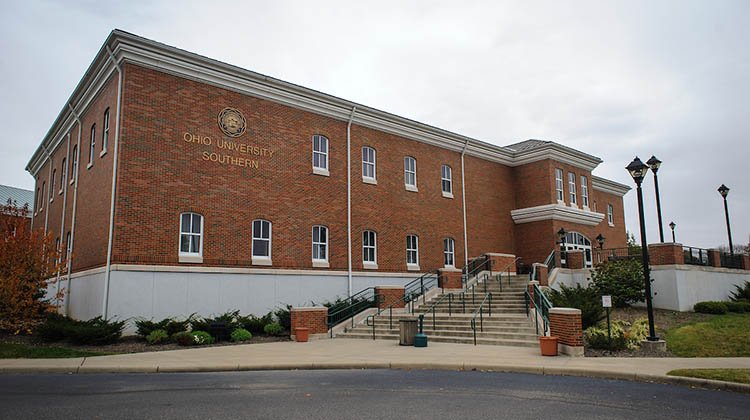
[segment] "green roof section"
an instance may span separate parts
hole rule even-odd
[[[10,200],[16,203],[17,207],[22,207],[27,203],[29,207],[29,214],[33,213],[34,191],[13,187],[0,184],[0,203],[5,204]]]

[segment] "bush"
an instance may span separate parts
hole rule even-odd
[[[240,316],[237,319],[239,326],[244,329],[255,335],[262,334],[266,325],[273,322],[273,312],[270,312],[260,318],[254,315],[249,315],[244,317]]]
[[[104,320],[100,316],[87,321],[76,321],[66,332],[71,343],[82,345],[100,345],[113,343],[120,339],[125,325],[125,321],[110,321]]]
[[[193,331],[213,331],[216,339],[221,340],[226,338],[222,332],[226,331],[227,337],[231,331],[242,326],[238,323],[239,311],[230,311],[212,318],[210,317],[196,317],[190,320],[190,326]],[[213,323],[214,327],[211,326]]]
[[[276,317],[278,324],[280,324],[283,329],[287,330],[291,330],[291,305],[286,305],[285,308],[278,308],[274,313]],[[265,327],[264,330],[265,332]]]
[[[597,288],[591,286],[584,288],[579,285],[573,288],[561,284],[561,290],[548,289],[546,295],[555,307],[567,307],[580,309],[582,318],[582,326],[584,330],[594,325],[605,317],[601,302],[601,296]]]
[[[276,336],[280,336],[283,332],[283,328],[279,323],[273,322],[274,323],[267,324],[264,328],[264,332],[269,335]]]
[[[35,328],[34,332],[42,341],[49,342],[53,342],[60,341],[68,337],[68,332],[72,325],[74,325],[76,321],[70,318],[54,313],[49,313],[44,321]]]
[[[166,318],[158,322],[155,322],[151,320],[139,319],[135,320],[136,329],[137,334],[142,337],[146,337],[156,330],[163,330],[170,336],[183,331],[187,331],[190,325],[190,323],[194,315],[190,315],[187,319],[180,321],[173,318]]]
[[[730,300],[735,302],[742,301],[750,301],[750,282],[746,281],[743,286],[735,285],[736,291],[731,293]]]
[[[614,307],[626,307],[633,303],[645,301],[645,287],[643,273],[643,267],[640,261],[636,259],[622,259],[624,260],[607,261],[597,264],[596,268],[592,273],[592,280],[594,287],[599,288],[599,295],[611,295]]]
[[[694,311],[699,313],[714,314],[725,314],[728,310],[726,302],[716,301],[705,301],[694,304]]]
[[[169,335],[166,331],[161,329],[151,331],[146,338],[147,342],[152,345],[165,343],[169,340]]]
[[[746,301],[732,301],[730,302],[725,302],[728,311],[736,313],[750,313],[750,302]]]
[[[586,341],[591,348],[615,350],[637,349],[641,343],[648,335],[648,323],[647,319],[639,319],[631,325],[625,321],[619,320],[611,322],[611,342],[606,324],[601,324],[589,328],[584,331],[584,337]]]
[[[201,345],[214,344],[214,338],[208,333],[204,331],[192,331],[191,334],[193,338],[194,344]]]
[[[247,341],[251,339],[253,335],[247,330],[243,328],[236,328],[231,334],[231,341],[234,342],[240,342]]]
[[[191,332],[184,331],[182,332],[178,332],[171,336],[171,340],[182,346],[189,346],[194,345],[195,341]]]

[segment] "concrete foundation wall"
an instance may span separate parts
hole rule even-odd
[[[692,311],[694,304],[703,301],[717,301],[728,300],[731,292],[735,290],[735,285],[742,285],[746,281],[750,281],[750,272],[746,271],[720,268],[684,265],[673,265],[669,266],[653,266],[651,276],[653,280],[652,286],[654,307],[661,309],[667,309],[679,311]]]
[[[583,287],[585,287],[591,283],[591,269],[577,269],[577,270],[562,268],[556,268],[548,278],[549,286],[554,289],[559,290],[561,289],[560,285],[564,285],[567,287],[575,287],[579,284]]]

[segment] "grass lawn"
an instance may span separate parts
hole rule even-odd
[[[38,347],[15,343],[0,343],[0,359],[17,358],[67,358],[84,357],[106,355],[111,353],[84,351],[60,347]]]
[[[727,381],[741,383],[750,384],[750,369],[678,369],[666,373],[670,376],[678,376]]]
[[[705,321],[674,328],[667,331],[666,338],[668,348],[675,356],[688,357],[750,357],[750,314],[727,314],[725,315],[717,315]]]

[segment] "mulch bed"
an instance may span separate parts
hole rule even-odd
[[[241,343],[227,342],[216,343],[211,345],[195,346],[181,346],[175,343],[150,345],[143,339],[137,336],[126,336],[122,338],[116,343],[98,346],[74,345],[63,341],[48,343],[39,341],[34,336],[14,335],[10,335],[4,333],[0,335],[0,343],[14,343],[37,347],[62,347],[85,351],[122,354],[127,353],[132,353],[175,350],[193,348],[226,346],[264,343],[290,341],[289,336],[253,336],[252,339]]]

